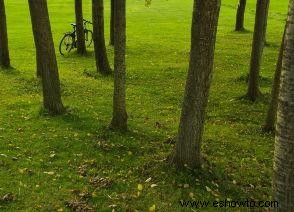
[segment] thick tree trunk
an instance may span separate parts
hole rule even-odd
[[[75,0],[75,9],[76,21],[76,25],[77,43],[77,53],[81,55],[85,55],[86,53],[85,37],[84,30],[83,11],[82,0]]]
[[[114,12],[115,10],[114,19],[114,85],[113,108],[113,116],[112,121],[110,127],[117,130],[127,130],[127,123],[126,100],[126,68],[125,55],[126,47],[126,0],[116,0],[114,4]]]
[[[61,100],[60,87],[59,77],[57,64],[54,46],[51,29],[48,11],[47,4],[47,0],[28,0],[29,4],[30,11],[35,44],[36,48],[38,48],[36,52],[38,60],[40,60],[39,67],[41,71],[41,75],[43,91],[43,101],[44,108],[49,114],[54,115],[60,114],[64,112],[64,108]]]
[[[294,205],[294,38],[294,1],[290,0],[286,34],[285,37],[285,47],[282,65],[281,78],[281,82],[278,107],[275,143],[274,170],[273,185],[273,199],[279,203],[279,207],[276,211],[293,211]]]
[[[284,50],[285,30],[283,36],[283,37],[280,49],[277,63],[276,68],[274,79],[272,87],[271,98],[271,102],[270,102],[264,126],[263,128],[265,132],[272,132],[275,130],[276,118],[277,114],[278,100],[280,85],[280,81],[282,65],[282,62]]]
[[[109,44],[113,46],[114,44],[114,0],[111,0],[111,8],[110,23],[110,42]]]
[[[236,17],[236,20],[235,31],[243,31],[245,30],[244,25],[244,20],[246,5],[246,0],[240,0],[238,6]]]
[[[107,56],[104,33],[104,15],[103,0],[92,0],[92,11],[93,29],[93,33],[94,45],[95,53],[96,65],[97,69],[101,74],[106,75],[111,74],[111,70]]]
[[[269,12],[270,0],[268,0],[267,7],[265,12],[266,12],[265,18],[264,31],[264,44],[265,46],[268,45],[266,38],[267,30],[268,16]]]
[[[249,75],[248,88],[247,95],[251,101],[256,101],[256,100],[260,94],[259,85],[259,78],[261,61],[264,47],[264,37],[267,12],[269,1],[270,0],[257,0],[256,9],[255,26],[253,39],[252,48],[250,67]]]
[[[6,20],[6,16],[5,9],[4,0],[0,0],[0,66],[3,68],[9,68],[10,66],[10,61],[8,44],[7,27]]]
[[[187,166],[191,168],[196,168],[200,167],[202,162],[201,151],[201,144],[205,120],[205,113],[208,101],[209,92],[213,70],[214,52],[220,5],[220,0],[195,0],[194,5],[192,26],[190,60],[189,68],[183,104],[181,117],[175,150],[170,157],[170,162],[178,167],[182,167]]]

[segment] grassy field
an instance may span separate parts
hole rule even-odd
[[[179,171],[166,165],[165,159],[174,147],[168,141],[176,135],[177,131],[188,63],[192,6],[192,1],[168,0],[155,0],[149,8],[145,7],[143,1],[127,0],[127,105],[129,116],[129,132],[122,134],[112,132],[107,129],[112,113],[112,103],[113,81],[112,77],[103,77],[95,72],[93,53],[92,47],[87,57],[79,57],[74,54],[66,58],[57,54],[64,104],[69,107],[69,112],[63,116],[50,118],[39,115],[42,99],[39,81],[35,77],[35,53],[27,1],[5,0],[8,25],[11,60],[14,69],[8,71],[0,70],[0,197],[12,192],[14,201],[0,201],[0,211],[40,211],[69,210],[79,205],[84,208],[93,207],[100,211],[111,211],[111,206],[120,211],[146,211],[155,204],[157,211],[181,211],[180,199],[193,200],[223,200],[228,198],[234,200],[269,200],[271,196],[271,186],[273,147],[273,135],[262,133],[261,127],[263,123],[270,95],[270,89],[287,10],[287,1],[272,0],[269,15],[267,40],[270,45],[265,49],[262,67],[262,77],[261,90],[264,95],[254,104],[242,98],[247,90],[245,80],[249,65],[255,9],[255,1],[249,0],[246,15],[246,33],[233,33],[237,0],[223,0],[220,17],[216,51],[214,77],[209,102],[203,147],[203,151],[207,162],[201,171]],[[49,1],[50,17],[56,48],[64,32],[71,30],[69,23],[74,22],[73,0]],[[108,44],[109,10],[109,1],[105,1],[106,36]],[[91,0],[84,1],[85,18],[90,20]],[[113,48],[108,46],[109,58],[113,66]],[[138,195],[138,184],[142,184],[144,188]]]

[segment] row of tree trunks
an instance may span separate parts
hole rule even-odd
[[[253,38],[252,49],[250,65],[247,94],[248,98],[252,101],[256,101],[256,100],[260,94],[259,86],[260,70],[262,56],[265,42],[265,31],[267,20],[266,22],[267,16],[267,11],[269,7],[269,0],[257,0],[256,9],[255,25]]]
[[[6,17],[4,0],[0,0],[0,66],[3,68],[9,68],[10,66],[10,59],[8,45],[8,39],[7,30]]]
[[[181,117],[175,149],[170,158],[170,162],[181,168],[187,166],[191,168],[199,168],[202,162],[201,151],[201,144],[205,119],[205,112],[207,105],[213,69],[214,53],[220,5],[220,0],[195,0],[194,3],[192,24],[191,37],[191,41],[190,60],[184,98]]]
[[[294,38],[294,0],[289,0],[289,9],[287,22],[286,26],[287,26],[285,37],[285,44],[282,63],[281,78],[281,83],[278,102],[277,123],[276,127],[275,148],[274,160],[273,195],[273,199],[279,203],[279,208],[275,211],[293,211],[294,205]]]
[[[34,37],[35,45],[37,49],[36,52],[37,58],[42,62],[38,65],[40,70],[42,82],[43,94],[43,102],[44,108],[49,114],[54,115],[61,114],[65,111],[61,99],[60,88],[60,84],[57,64],[54,46],[51,29],[48,11],[47,4],[47,0],[28,0],[31,17],[32,26]]]

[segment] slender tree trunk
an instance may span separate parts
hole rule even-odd
[[[83,11],[82,0],[75,0],[75,9],[76,21],[76,25],[77,43],[77,53],[81,55],[85,55],[86,53],[85,36],[84,32]]]
[[[117,130],[127,130],[127,123],[126,100],[126,68],[125,55],[126,47],[126,0],[116,0],[114,4],[114,12],[115,10],[114,19],[114,85],[113,108],[113,116],[112,121],[110,127]]]
[[[10,61],[8,44],[7,27],[6,20],[6,16],[5,9],[4,0],[0,0],[0,66],[3,68],[9,68],[10,66]]]
[[[201,144],[205,120],[205,113],[207,105],[213,69],[214,53],[220,5],[220,0],[194,0],[194,4],[192,26],[190,60],[188,75],[186,85],[181,117],[176,145],[175,149],[170,158],[170,162],[178,167],[182,167],[187,166],[191,168],[199,168],[202,162],[201,151]]]
[[[28,0],[29,4],[30,11],[35,44],[36,48],[38,48],[36,51],[37,57],[40,62],[39,67],[41,71],[41,75],[43,91],[43,102],[44,108],[49,114],[54,115],[60,114],[64,112],[64,108],[61,99],[60,88],[60,84],[57,64],[54,46],[51,29],[48,11],[47,4],[47,0]]]
[[[93,33],[94,45],[95,53],[96,65],[97,69],[101,74],[106,75],[110,74],[111,70],[107,56],[104,34],[104,13],[103,0],[92,0],[92,8],[93,28]]]
[[[110,45],[112,45],[113,47],[114,43],[114,0],[111,0],[111,8],[110,23]]]
[[[257,0],[256,9],[255,26],[253,39],[252,48],[250,67],[249,75],[248,88],[247,95],[251,101],[256,101],[256,100],[260,94],[259,85],[259,78],[261,62],[263,52],[264,44],[264,35],[265,31],[266,17],[269,1],[270,0]]]
[[[243,31],[245,30],[244,25],[244,20],[246,5],[246,0],[240,0],[238,6],[237,12],[236,19],[235,31]]]
[[[265,17],[264,32],[264,44],[265,46],[268,45],[266,38],[267,30],[268,16],[269,12],[270,0],[268,0],[267,7],[266,8],[266,12],[265,10],[266,14]]]
[[[283,37],[280,49],[277,63],[276,68],[274,79],[272,87],[271,97],[271,101],[268,109],[264,127],[263,126],[264,131],[269,132],[273,132],[275,128],[277,112],[278,103],[278,99],[280,86],[280,81],[282,65],[282,62],[284,50],[285,30],[283,36]],[[286,26],[285,29],[286,31]]]
[[[281,82],[278,107],[275,143],[274,165],[273,190],[273,199],[279,203],[279,207],[276,211],[293,211],[294,205],[294,38],[294,0],[290,0],[286,34],[285,37],[285,48],[283,58],[281,76]]]

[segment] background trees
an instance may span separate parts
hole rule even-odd
[[[10,59],[8,45],[7,26],[6,21],[6,17],[4,0],[0,0],[0,66],[4,68],[9,68],[10,66]]]
[[[191,168],[199,167],[202,161],[201,154],[201,144],[205,118],[205,112],[208,100],[209,89],[212,76],[214,56],[214,52],[220,5],[220,0],[214,0],[209,1],[205,0],[195,0],[194,2],[192,26],[191,37],[191,41],[190,60],[187,80],[186,85],[181,117],[175,150],[171,156],[171,163],[179,167],[183,167],[187,165]]]
[[[246,5],[246,0],[239,0],[237,11],[236,17],[236,21],[235,30],[238,31],[243,31],[245,30],[244,25],[244,20]]]
[[[103,0],[92,0],[92,9],[93,29],[93,34],[94,46],[96,63],[96,67],[99,72],[104,75],[107,75],[111,73],[111,70],[107,56],[104,34],[104,5]]]
[[[257,0],[256,9],[255,23],[253,39],[250,66],[248,84],[247,94],[248,98],[252,101],[255,101],[260,94],[259,85],[259,78],[261,61],[265,42],[265,35],[267,20],[266,21],[268,12],[267,11],[269,7],[269,0]]]
[[[111,0],[110,3],[111,3],[111,7],[109,8],[111,8],[110,21],[110,45],[114,45],[114,0]]]
[[[126,0],[116,0],[114,3],[114,84],[113,107],[113,117],[111,123],[111,128],[121,130],[127,130],[127,123],[126,100],[126,90],[125,86],[126,80],[126,65],[125,61],[126,41]]]
[[[277,112],[278,103],[278,99],[280,87],[280,80],[281,76],[282,62],[284,50],[284,45],[285,35],[286,31],[285,30],[284,32],[283,37],[280,49],[277,63],[275,72],[274,79],[272,87],[271,95],[271,99],[267,113],[266,119],[265,122],[264,127],[263,127],[266,132],[273,132],[275,128]],[[287,27],[285,27],[285,29],[286,30]]]
[[[285,39],[285,43],[281,75],[281,83],[279,97],[275,143],[274,169],[273,188],[273,199],[279,202],[279,211],[289,211],[293,210],[294,206],[294,136],[294,38],[294,1],[290,0],[286,32]]]
[[[49,17],[47,5],[47,0],[28,0],[30,10],[32,26],[33,31],[37,57],[40,62],[39,67],[40,68],[43,90],[43,102],[44,108],[48,113],[53,115],[60,114],[64,112],[64,108],[61,100],[60,87],[59,77],[57,64],[54,45],[52,35]]]
[[[76,22],[77,46],[77,53],[82,55],[86,54],[85,36],[84,32],[83,11],[82,0],[75,0],[75,8]]]

